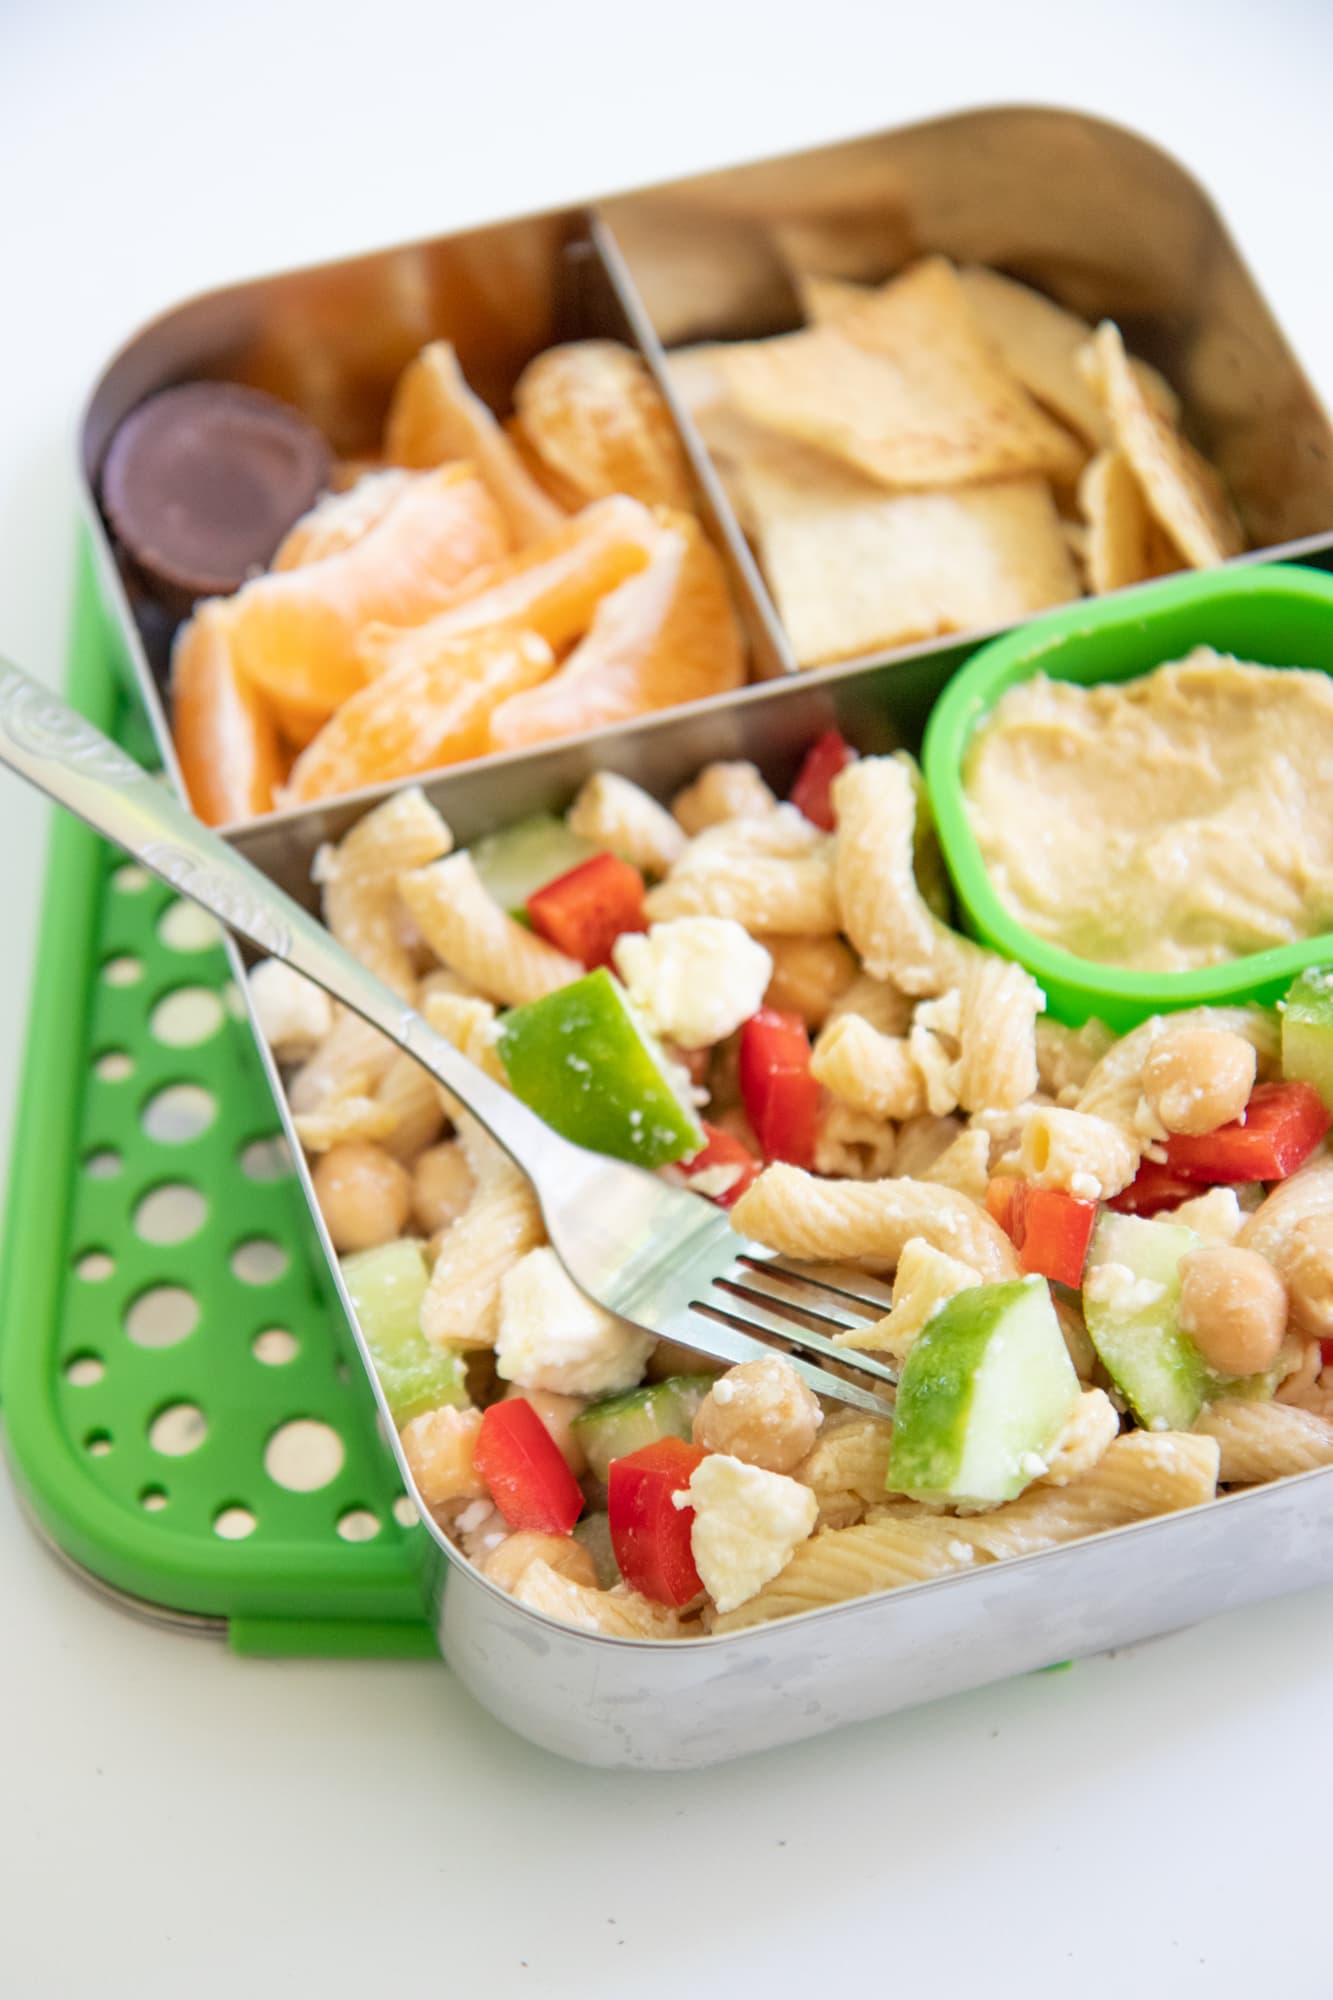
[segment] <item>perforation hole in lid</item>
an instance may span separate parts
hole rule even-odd
[[[106,1372],[105,1365],[99,1357],[90,1353],[83,1353],[70,1358],[64,1369],[65,1379],[74,1387],[88,1387],[96,1385],[104,1378]]]
[[[82,1281],[93,1283],[100,1282],[111,1276],[115,1269],[114,1259],[103,1250],[88,1250],[78,1257],[74,1266],[76,1274]]]
[[[132,1075],[134,1068],[133,1058],[124,1050],[109,1050],[97,1058],[94,1067],[94,1073],[99,1081],[110,1083],[120,1082]]]
[[[146,1136],[160,1143],[180,1144],[195,1140],[213,1124],[218,1112],[218,1102],[209,1090],[193,1083],[178,1083],[167,1086],[155,1094],[144,1107],[141,1123]]]
[[[257,1518],[250,1509],[238,1503],[233,1503],[221,1509],[213,1519],[213,1533],[225,1540],[242,1540],[252,1534],[257,1526]]]
[[[252,1180],[263,1182],[284,1178],[293,1172],[293,1163],[290,1149],[284,1135],[273,1135],[252,1141],[243,1148],[239,1162],[243,1173]]]
[[[184,1183],[166,1183],[154,1189],[140,1201],[134,1212],[134,1228],[143,1241],[158,1245],[174,1245],[196,1234],[203,1225],[208,1213],[208,1201],[193,1187]]]
[[[289,1421],[272,1434],[264,1451],[265,1471],[276,1484],[294,1492],[313,1492],[330,1484],[342,1469],[345,1453],[342,1439],[329,1425],[313,1419],[301,1418]]]
[[[186,1402],[177,1402],[164,1407],[153,1419],[148,1430],[149,1443],[155,1451],[168,1456],[184,1456],[196,1450],[203,1444],[208,1432],[207,1419],[196,1405]]]
[[[241,1282],[253,1285],[262,1285],[274,1282],[284,1273],[290,1260],[287,1251],[273,1239],[256,1237],[243,1242],[232,1252],[230,1266],[233,1273]]]
[[[217,993],[205,987],[186,986],[167,994],[154,1008],[150,1017],[151,1030],[156,1039],[168,1046],[181,1048],[197,1046],[215,1035],[225,1019],[223,1002]]]
[[[252,1351],[256,1359],[267,1366],[281,1366],[294,1359],[298,1351],[298,1343],[294,1335],[285,1328],[272,1327],[264,1330],[256,1335],[252,1343]]]
[[[84,1440],[84,1448],[91,1457],[103,1457],[108,1455],[112,1448],[112,1439],[107,1431],[100,1429],[89,1433]]]
[[[151,875],[141,866],[131,863],[126,863],[117,867],[113,872],[111,878],[112,885],[116,891],[122,894],[138,894],[148,887],[152,879]]]
[[[113,1178],[121,1172],[123,1163],[121,1155],[113,1149],[101,1148],[90,1153],[84,1160],[84,1172],[93,1179],[106,1179]]]
[[[178,953],[196,953],[220,944],[223,933],[215,918],[196,904],[178,899],[167,906],[157,925],[157,936],[167,948]]]
[[[193,1332],[199,1321],[199,1307],[193,1295],[182,1287],[166,1285],[153,1287],[139,1294],[130,1304],[125,1317],[125,1332],[134,1345],[146,1348],[161,1348],[175,1345],[186,1338]]]
[[[164,1489],[159,1486],[149,1486],[142,1490],[139,1497],[139,1504],[146,1512],[159,1512],[168,1505],[168,1497]]]
[[[337,1532],[340,1538],[348,1542],[364,1542],[375,1538],[380,1532],[381,1524],[377,1515],[365,1508],[352,1508],[340,1515],[337,1524]]]
[[[110,958],[102,968],[103,982],[114,987],[126,987],[137,983],[143,976],[143,963],[127,953]]]
[[[405,1530],[420,1525],[420,1515],[417,1505],[408,1494],[400,1494],[392,1503],[392,1510],[395,1521]]]

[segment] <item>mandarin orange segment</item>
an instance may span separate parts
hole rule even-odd
[[[621,583],[645,568],[663,537],[663,529],[648,509],[622,496],[614,496],[561,523],[555,533],[464,584],[447,609],[409,633],[374,627],[362,634],[361,655],[366,674],[374,674],[410,655],[424,659],[443,640],[495,626],[535,631],[558,652],[588,631],[600,601]]]
[[[184,782],[193,809],[208,825],[219,825],[269,811],[285,768],[274,723],[261,696],[235,670],[228,631],[227,606],[218,600],[203,603],[178,635],[172,657],[171,698],[174,740]]]
[[[693,516],[666,515],[658,548],[644,571],[618,587],[599,607],[587,635],[549,682],[502,702],[491,717],[490,748],[508,750],[615,723],[628,717],[734,689],[744,679],[744,646],[721,561]]]
[[[503,428],[528,474],[545,493],[567,514],[576,514],[585,506],[586,498],[578,488],[542,459],[530,442],[518,417],[510,416],[504,420]]]
[[[515,386],[514,401],[528,447],[585,501],[618,492],[651,504],[689,510],[693,502],[690,474],[671,414],[645,362],[632,349],[614,341],[588,340],[550,348],[531,361]]]
[[[487,748],[489,715],[498,703],[545,680],[555,670],[555,655],[543,639],[532,633],[491,631],[440,642],[432,653],[407,656],[345,702],[296,761],[282,802],[293,804],[338,794],[385,780],[413,776],[481,754]]]
[[[411,475],[401,468],[367,472],[348,487],[328,494],[292,527],[280,545],[269,566],[272,571],[285,572],[338,553],[353,545],[381,520],[410,484]]]
[[[403,627],[424,622],[453,597],[464,577],[501,559],[510,545],[504,522],[487,489],[471,465],[464,463],[416,476],[373,526],[350,546],[303,567],[254,579],[230,601],[229,619],[236,666],[253,685],[287,707],[324,719],[363,684],[366,676],[357,651],[357,635],[372,620]]]
[[[467,459],[474,463],[509,525],[515,543],[520,546],[550,533],[562,519],[562,510],[534,479],[490,409],[468,386],[451,343],[439,340],[427,346],[403,372],[396,385],[386,424],[386,456],[397,465],[419,468],[437,466],[449,460]]]

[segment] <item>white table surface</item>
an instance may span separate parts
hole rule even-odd
[[[896,1996],[1328,1994],[1328,1754],[1333,1745],[1333,1591],[1308,1594],[1053,1676],[1034,1677],[730,1768],[688,1777],[625,1777],[565,1766],[492,1725],[437,1666],[250,1662],[133,1624],[85,1595],[34,1543],[1,1486],[0,1989],[18,1999],[386,1993],[708,1996],[739,1986],[792,1996],[850,1976]],[[0,0],[0,648],[53,680],[60,672],[74,522],[72,427],[81,392],[114,344],[160,306],[217,282],[982,101],[1068,102],[1123,120],[1174,150],[1211,188],[1325,398],[1333,397],[1333,321],[1325,222],[1333,179],[1333,11],[1324,0],[1120,0],[1114,5],[700,0],[649,9],[639,0],[380,1],[374,8],[238,0],[212,9],[153,0]],[[20,1047],[45,819],[35,801],[0,782],[5,971],[0,986],[0,1115],[7,1123]]]

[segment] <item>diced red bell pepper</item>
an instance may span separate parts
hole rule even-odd
[[[617,1563],[627,1584],[655,1602],[680,1606],[690,1601],[702,1587],[690,1544],[695,1511],[690,1506],[676,1507],[673,1496],[687,1488],[694,1470],[706,1454],[702,1449],[677,1437],[664,1437],[626,1456],[612,1460],[608,1470],[608,1508],[611,1539]]]
[[[1149,1218],[1161,1212],[1171,1210],[1198,1194],[1198,1184],[1189,1180],[1166,1165],[1149,1159],[1143,1159],[1133,1181],[1108,1201],[1108,1206],[1117,1212]]]
[[[837,730],[830,730],[819,737],[806,753],[789,794],[789,801],[797,807],[808,820],[827,831],[834,830],[835,818],[831,798],[832,782],[846,766],[856,760],[856,754]]]
[[[556,1534],[569,1532],[580,1516],[584,1497],[565,1459],[531,1403],[520,1397],[493,1404],[483,1415],[474,1451],[474,1463],[507,1525],[516,1530]]]
[[[737,1137],[705,1120],[701,1120],[708,1143],[691,1159],[681,1162],[682,1170],[690,1177],[718,1167],[738,1169],[736,1177],[729,1187],[708,1197],[724,1208],[729,1208],[749,1186],[761,1170],[761,1164]]]
[[[820,1088],[810,1069],[811,1046],[806,1028],[799,1017],[764,1008],[743,1024],[739,1048],[740,1089],[746,1113],[767,1160],[779,1160],[809,1169],[813,1163]]]
[[[1186,1180],[1208,1183],[1270,1182],[1285,1179],[1305,1163],[1329,1130],[1333,1119],[1314,1086],[1300,1080],[1256,1085],[1240,1118],[1206,1135],[1173,1134],[1166,1142],[1166,1167]]]
[[[1060,1189],[1038,1187],[1027,1181],[998,1179],[990,1181],[986,1197],[986,1209],[1012,1239],[1024,1271],[1074,1287],[1080,1283],[1098,1208],[1097,1202],[1078,1199]]]
[[[642,931],[646,928],[643,878],[631,864],[608,852],[594,856],[541,887],[527,898],[526,908],[535,932],[591,970],[608,963],[615,939],[626,931]]]

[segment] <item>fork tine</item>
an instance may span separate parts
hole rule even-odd
[[[752,1256],[747,1252],[740,1260],[793,1284],[806,1287],[829,1296],[829,1300],[842,1299],[859,1304],[874,1318],[886,1314],[892,1306],[892,1288],[890,1281],[882,1281],[866,1273],[853,1272],[843,1267],[837,1267],[837,1280],[827,1275],[829,1267],[818,1265],[791,1265],[777,1257]],[[830,1312],[834,1309],[831,1303],[821,1300],[821,1310]]]
[[[775,1304],[812,1315],[820,1322],[846,1330],[860,1330],[881,1316],[876,1304],[866,1301],[860,1310],[854,1309],[851,1303],[843,1303],[831,1288],[815,1283],[806,1284],[798,1274],[744,1255],[736,1261],[744,1270],[747,1282]]]
[[[724,1275],[714,1281],[714,1288],[739,1302],[735,1307],[718,1304],[719,1310],[732,1312],[738,1325],[744,1328],[756,1329],[790,1342],[800,1349],[813,1351],[894,1386],[898,1380],[897,1371],[876,1357],[837,1344],[828,1336],[793,1319],[793,1309],[774,1311],[762,1293],[750,1289]],[[711,1298],[698,1303],[711,1305],[719,1303]]]
[[[698,1302],[667,1329],[671,1338],[688,1345],[692,1341],[702,1351],[734,1363],[769,1358],[780,1351],[767,1341],[754,1338],[751,1330],[757,1323],[711,1303]],[[880,1417],[891,1420],[894,1406],[883,1398],[803,1358],[800,1353],[780,1353],[782,1357],[816,1394],[846,1403]],[[834,1350],[839,1360],[849,1365],[860,1366],[845,1350]],[[785,1331],[775,1328],[785,1340],[798,1337],[788,1322]]]

